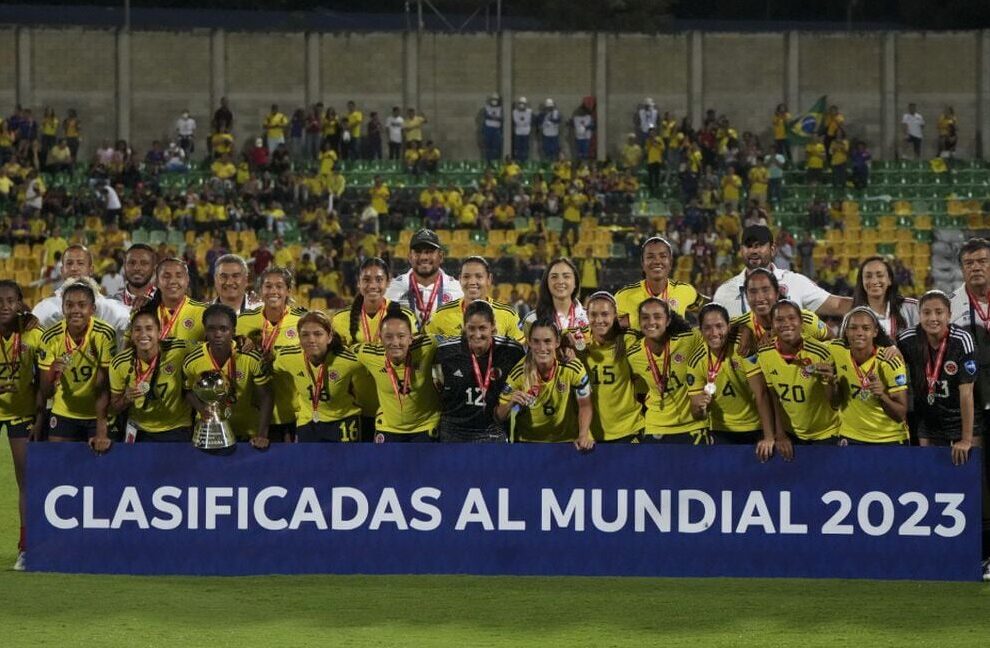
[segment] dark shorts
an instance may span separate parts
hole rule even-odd
[[[613,444],[624,444],[638,442],[642,434],[642,430],[637,432],[620,438],[605,440],[596,440],[596,443]]]
[[[0,435],[6,429],[9,439],[25,439],[29,437],[33,421],[29,421],[19,422],[21,423],[0,422]]]
[[[448,443],[506,443],[508,439],[507,432],[500,426],[494,423],[486,429],[471,429],[462,427],[445,422],[442,417],[438,431],[438,437],[441,442]]]
[[[645,443],[674,444],[683,445],[711,445],[711,438],[706,430],[699,430],[699,431],[659,435],[643,433],[640,442]]]
[[[826,439],[816,440],[804,440],[799,438],[791,432],[786,433],[794,445],[799,445],[814,446],[818,445],[823,446],[838,446],[841,438],[837,436]]]
[[[360,441],[366,443],[374,442],[375,438],[376,424],[376,417],[370,417],[360,416]]]
[[[742,432],[727,431],[721,430],[712,430],[710,433],[715,444],[720,445],[754,445],[763,439],[763,431],[759,430]]]
[[[141,443],[146,442],[163,442],[186,443],[191,443],[192,439],[192,429],[189,427],[182,427],[160,432],[147,432],[143,430],[138,430],[135,442]]]
[[[360,437],[360,417],[353,416],[336,421],[314,423],[310,423],[296,427],[295,435],[296,442],[301,443],[336,442],[357,442]]]
[[[963,438],[961,428],[935,428],[928,425],[923,421],[920,421],[917,430],[918,439],[926,439],[933,442],[936,445],[948,445]]]
[[[270,424],[268,432],[268,438],[271,443],[290,442],[295,438],[296,430],[296,424],[294,423],[278,424]]]
[[[377,431],[374,436],[374,443],[378,444],[383,443],[393,443],[397,442],[404,443],[429,443],[435,441],[434,432],[404,433],[397,433]]]
[[[857,445],[868,446],[896,446],[907,445],[907,441],[876,442],[871,442],[853,439],[846,437],[840,437],[838,445],[843,446]]]
[[[96,419],[76,419],[58,415],[52,414],[49,416],[48,429],[48,434],[49,438],[55,437],[78,442],[85,442],[96,434]]]

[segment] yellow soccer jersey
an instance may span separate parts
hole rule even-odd
[[[351,315],[350,309],[339,311],[332,318],[332,325],[335,335],[340,337],[345,346],[351,346],[361,343],[380,343],[379,331],[382,318],[386,312],[389,301],[385,300],[381,309],[372,315],[359,315],[352,332]],[[372,418],[377,415],[379,404],[376,385],[368,372],[362,368],[353,378],[352,382],[356,400],[361,410],[361,417]],[[418,324],[415,314],[410,310],[403,307],[403,312],[409,320],[413,331],[416,331]]]
[[[594,411],[591,427],[593,437],[598,441],[608,441],[625,437],[640,432],[644,427],[643,405],[636,399],[635,382],[627,359],[624,354],[619,358],[615,357],[616,342],[599,346],[593,339],[588,342],[586,353],[581,354],[589,376],[591,387],[591,395]],[[638,341],[635,335],[627,334],[624,339],[626,347]]]
[[[814,312],[802,309],[801,313],[802,319],[802,335],[803,339],[810,339],[820,341],[824,341],[828,339],[830,334],[828,327]],[[760,326],[757,321],[755,312],[750,311],[732,319],[730,326],[745,326],[758,336],[765,330],[769,333],[770,329]]]
[[[728,357],[718,366],[718,357],[710,352],[707,344],[702,343],[689,361],[689,372],[687,378],[689,395],[700,395],[709,379],[709,371],[718,368],[715,378],[716,392],[708,409],[709,415],[709,426],[712,430],[728,432],[749,432],[763,429],[753,394],[749,386],[748,379],[760,373],[756,355],[745,357],[735,352],[734,344]]]
[[[466,305],[463,298],[459,298],[439,307],[426,326],[426,333],[446,337],[457,337],[461,335],[463,328],[463,315]],[[488,303],[493,307],[495,318],[496,334],[510,338],[525,345],[525,339],[522,332],[522,326],[516,312],[509,306],[487,299]]]
[[[192,410],[184,399],[182,366],[190,347],[185,341],[175,339],[162,341],[157,368],[152,371],[149,391],[147,395],[138,399],[128,408],[128,420],[141,430],[150,433],[164,432],[182,427],[190,427],[192,420]],[[121,394],[136,381],[138,376],[148,371],[149,367],[135,358],[135,349],[129,348],[113,358],[110,367],[110,389],[114,396]]]
[[[557,364],[551,379],[545,383],[531,386],[524,358],[510,371],[507,383],[513,390],[526,391],[536,396],[535,402],[528,408],[521,408],[515,419],[515,436],[518,441],[531,442],[566,442],[576,440],[578,435],[578,406],[571,398],[573,392],[574,398],[588,398],[592,391],[587,371],[580,361],[574,360],[565,364]],[[507,403],[512,392],[508,390],[500,396],[500,403]]]
[[[669,341],[668,349],[654,355],[646,346],[646,339],[638,340],[627,347],[627,357],[633,374],[644,382],[647,388],[645,424],[645,433],[652,435],[660,435],[684,433],[702,430],[707,427],[707,422],[693,419],[691,412],[687,380],[689,368],[688,362],[702,341],[697,331],[692,331],[673,336]],[[667,378],[662,396],[658,383],[651,370],[650,356],[654,361],[658,376]]]
[[[291,391],[294,401],[296,426],[301,426],[313,423],[313,400],[318,385],[317,422],[332,422],[360,415],[360,410],[355,402],[351,387],[352,379],[362,369],[352,351],[344,350],[338,354],[328,353],[322,367],[310,365],[300,347],[284,347],[277,350],[273,366],[273,380],[286,379],[292,384]],[[356,424],[354,430],[345,430],[347,441],[358,441],[359,430]]]
[[[432,337],[420,337],[413,341],[410,350],[411,360],[409,364],[392,366],[392,372],[388,372],[384,347],[376,344],[359,344],[354,350],[358,360],[372,377],[376,387],[379,403],[376,419],[376,430],[389,433],[406,434],[432,432],[440,422],[440,402],[432,377],[432,366],[437,346]]]
[[[203,322],[203,314],[207,307],[205,303],[186,298],[179,306],[176,312],[171,312],[163,306],[159,306],[158,315],[162,330],[162,339],[179,339],[191,343],[202,342],[205,336],[205,328]]]
[[[235,349],[232,358],[235,364],[232,368],[230,359],[219,369],[227,379],[234,371],[234,400],[231,410],[230,422],[234,433],[239,439],[245,439],[257,434],[259,418],[258,404],[254,394],[255,388],[270,384],[270,376],[263,366],[261,357],[257,352],[241,353]],[[190,351],[182,365],[184,387],[186,391],[191,391],[195,383],[203,373],[214,372],[217,368],[207,350],[207,345],[203,343],[197,345]]]
[[[280,322],[274,325],[267,321],[263,314],[263,308],[259,307],[245,312],[238,317],[236,334],[252,338],[263,358],[267,358],[267,349],[274,351],[283,348],[299,348],[298,321],[306,312],[304,308],[290,307],[284,314]],[[287,424],[296,421],[297,414],[294,402],[293,383],[287,375],[279,375],[272,373],[271,380],[274,402],[272,424]]]
[[[890,395],[908,390],[908,380],[905,366],[902,360],[896,357],[889,361],[882,358],[884,348],[879,348],[877,356],[860,365],[858,374],[851,353],[845,340],[833,340],[828,346],[836,366],[840,403],[839,417],[841,422],[840,435],[854,440],[871,443],[907,442],[909,433],[904,422],[899,423],[890,418],[883,410],[880,400],[861,388],[860,374],[869,379],[879,379]]]
[[[840,423],[838,414],[832,407],[827,397],[826,387],[808,367],[813,363],[831,363],[832,359],[828,346],[813,340],[804,340],[803,347],[793,362],[784,359],[773,344],[765,345],[758,351],[758,363],[769,388],[775,393],[785,415],[784,429],[792,432],[801,440],[824,440],[834,436],[839,432]]]
[[[639,306],[650,297],[655,296],[668,302],[671,310],[683,316],[688,309],[696,305],[699,300],[699,294],[692,284],[669,280],[666,290],[657,295],[653,295],[646,286],[646,279],[636,283],[628,285],[619,290],[615,295],[619,318],[628,315],[630,329],[639,330]]]
[[[47,371],[56,360],[71,351],[71,357],[56,386],[53,401],[52,411],[54,415],[87,420],[96,419],[96,401],[100,391],[97,378],[100,369],[108,370],[116,345],[116,332],[111,326],[96,318],[91,318],[90,325],[83,340],[77,348],[71,340],[66,346],[65,321],[57,322],[42,333],[38,364],[40,370]]]
[[[16,424],[33,419],[37,411],[36,396],[35,366],[40,356],[39,352],[42,341],[42,330],[35,328],[20,334],[16,333],[7,338],[0,337],[0,383],[13,383],[16,391],[0,393],[0,421]]]

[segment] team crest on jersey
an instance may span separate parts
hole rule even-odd
[[[448,294],[442,294],[440,298],[442,304],[443,303],[447,303],[451,301],[451,296]]]
[[[944,366],[944,370],[948,376],[952,376],[957,374],[958,370],[958,366],[956,362],[950,360],[950,361],[945,362]]]
[[[677,299],[676,298],[672,298],[667,300],[669,305],[672,309],[676,309],[678,307],[679,303]]]
[[[340,376],[338,372],[335,370],[331,370],[328,374],[327,376],[329,380],[333,382],[339,380]]]
[[[695,381],[694,375],[689,373],[686,377],[686,381],[688,385],[689,386],[693,386],[693,385]]]
[[[287,338],[295,338],[296,336],[296,330],[291,328],[287,330],[286,329],[285,334]]]
[[[174,364],[170,362],[163,366],[162,371],[167,375],[171,375],[174,373],[175,369]]]
[[[673,361],[676,363],[683,363],[685,359],[683,355],[679,353],[675,353],[673,357]]]
[[[245,376],[245,374],[240,370],[235,370],[235,371],[234,375],[236,380],[242,380]]]
[[[907,383],[907,378],[905,374],[900,374],[895,377],[895,381],[896,385],[901,386],[905,386]]]
[[[194,320],[190,317],[188,317],[184,319],[182,323],[184,328],[188,329],[186,330],[191,330],[194,326]]]
[[[561,393],[565,393],[567,386],[562,382],[558,381],[557,383],[556,381],[556,390]]]

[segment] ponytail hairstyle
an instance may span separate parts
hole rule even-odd
[[[533,355],[531,345],[528,344],[528,349],[524,361],[527,390],[540,384],[540,379],[537,364]],[[527,343],[532,335],[533,331],[538,328],[549,328],[560,345],[561,337],[561,332],[556,320],[556,315],[552,319],[539,317],[533,322],[529,329]],[[562,358],[559,347],[555,358],[558,363],[562,362]]]
[[[939,290],[929,290],[920,297],[918,301],[919,310],[924,303],[933,299],[941,301],[951,313],[951,302],[947,294]]]
[[[748,272],[744,280],[744,292],[748,292],[748,288],[752,278],[762,276],[768,278],[775,292],[780,296],[780,287],[778,279],[773,272],[765,268],[757,268]]]
[[[693,329],[684,318],[676,312],[672,311],[667,301],[661,299],[656,297],[649,297],[638,305],[638,313],[641,319],[643,307],[649,304],[655,303],[660,305],[667,315],[668,323],[663,338],[668,339],[675,335],[689,332]]]
[[[153,321],[160,333],[161,326],[157,308],[153,308],[147,304],[132,314],[130,321],[129,328],[132,329],[134,324],[139,317],[150,317]],[[148,384],[150,388],[148,392],[144,397],[144,402],[141,408],[143,410],[147,409],[152,401],[157,399],[155,388],[156,383],[162,364],[160,359],[156,364],[149,379]],[[131,371],[134,375],[136,380],[137,372],[137,350],[133,340],[133,332],[129,330],[130,336],[128,340],[128,345],[133,351]],[[161,346],[158,353],[162,353]]]
[[[351,340],[356,342],[358,333],[360,326],[360,319],[364,303],[364,296],[359,291],[351,305],[349,316],[349,331]],[[366,269],[373,267],[378,267],[382,269],[388,281],[391,276],[389,265],[380,257],[369,257],[364,260],[359,267],[358,276]],[[372,342],[372,340],[365,340],[365,342]]]
[[[617,303],[614,296],[610,293],[606,291],[597,291],[589,296],[586,300],[585,305],[586,310],[590,309],[591,303],[597,301],[604,301],[610,304],[615,312],[615,316],[612,325],[606,335],[606,339],[614,340],[613,353],[613,360],[618,362],[625,357],[625,343],[624,332],[619,322],[617,307]]]
[[[850,310],[843,318],[840,329],[840,337],[848,342],[846,338],[846,330],[849,322],[852,316],[862,314],[868,315],[873,322],[877,332],[874,342],[876,347],[887,347],[895,344],[881,325],[879,319],[874,311],[867,306],[857,306]]]
[[[0,282],[0,289],[8,288],[14,291],[18,302],[17,309],[17,314],[14,321],[14,332],[20,334],[31,328],[35,328],[38,323],[31,311],[24,302],[24,297],[22,288],[16,281],[9,279],[2,279]]]
[[[306,324],[313,323],[324,329],[330,337],[330,342],[328,346],[328,352],[338,355],[344,350],[344,346],[340,336],[334,332],[330,318],[322,311],[310,311],[300,317],[296,327],[297,331],[301,336],[301,328]]]
[[[401,321],[409,328],[414,337],[416,332],[413,326],[400,304],[393,302],[388,304],[385,315],[382,318],[379,329],[383,328],[386,322],[393,320]],[[409,370],[411,382],[415,383],[415,374],[416,368],[410,362]],[[407,395],[412,385],[404,385]]]
[[[773,306],[770,311],[769,315],[771,319],[771,324],[774,317],[781,307],[789,307],[795,309],[800,317],[802,313],[802,310],[799,304],[789,299],[779,299]]]
[[[463,322],[466,323],[470,317],[477,315],[481,315],[495,327],[496,323],[494,309],[486,300],[479,299],[470,302],[464,311]]]
[[[189,275],[188,265],[183,259],[176,257],[167,257],[158,261],[154,273],[155,286],[159,286],[159,276],[162,266],[169,263],[173,263],[181,265]],[[163,292],[160,287],[153,293],[145,306],[156,310],[163,305]]]

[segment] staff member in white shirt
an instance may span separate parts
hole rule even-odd
[[[650,129],[658,126],[659,112],[653,99],[648,97],[644,101],[639,108],[637,112],[638,134],[638,142],[642,147],[648,138]]]
[[[190,115],[189,111],[185,110],[177,120],[175,127],[178,143],[188,158],[195,150],[194,142],[196,127],[196,121]]]
[[[750,311],[745,295],[744,284],[745,278],[749,272],[758,268],[764,268],[773,272],[780,285],[780,296],[799,304],[801,308],[815,312],[820,315],[842,317],[852,308],[852,298],[830,294],[804,275],[775,267],[772,261],[776,252],[773,236],[770,228],[764,225],[752,225],[745,228],[742,235],[740,253],[746,266],[743,271],[723,283],[716,291],[712,301],[721,305],[727,309],[731,318]]]
[[[409,262],[412,269],[393,278],[385,294],[387,300],[397,302],[413,311],[422,330],[439,307],[453,300],[463,297],[463,291],[457,279],[445,273],[441,267],[444,255],[439,238],[434,231],[427,229],[420,229],[413,236],[410,242]]]
[[[497,93],[493,93],[483,107],[483,135],[485,150],[485,159],[488,162],[501,160],[503,110],[501,99]]]
[[[389,160],[399,160],[402,158],[403,126],[405,122],[399,106],[393,106],[392,113],[386,120],[386,126],[388,133]]]
[[[925,121],[921,114],[917,112],[916,104],[909,102],[907,111],[902,118],[902,123],[907,142],[911,144],[914,152],[915,159],[920,159]]]
[[[514,133],[513,144],[513,155],[514,159],[520,162],[525,162],[528,160],[532,122],[533,116],[532,110],[528,105],[527,97],[520,97],[516,105],[512,111],[512,116]]]
[[[119,340],[123,341],[130,322],[130,308],[118,301],[103,296],[97,283],[91,278],[93,269],[91,253],[83,245],[72,245],[65,249],[62,257],[63,267],[62,272],[65,282],[53,295],[42,300],[36,304],[32,312],[37,319],[40,327],[44,329],[64,319],[62,307],[62,293],[65,287],[80,280],[87,280],[95,292],[96,306],[95,316],[110,325],[117,331]]]
[[[560,150],[560,133],[561,115],[552,98],[547,98],[544,103],[539,116],[539,125],[542,135],[542,152],[544,161],[558,161]]]

